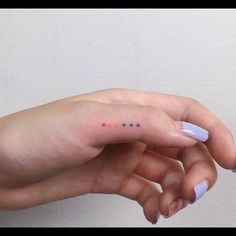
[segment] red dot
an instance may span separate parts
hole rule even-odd
[[[106,124],[104,123],[102,123],[102,126],[106,126]]]

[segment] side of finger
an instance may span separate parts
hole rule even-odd
[[[172,95],[163,94],[151,92],[147,92],[127,89],[108,89],[86,94],[82,96],[75,96],[67,99],[70,101],[76,101],[89,99],[111,104],[132,104],[158,107],[171,117],[172,119],[186,121],[197,125],[209,131],[209,138],[206,145],[213,158],[223,167],[227,169],[231,169],[236,168],[236,160],[235,147],[232,134],[228,127],[227,127],[214,115],[205,107],[197,101],[193,99]]]
[[[198,129],[204,137],[204,140],[198,139],[198,137],[189,136],[187,133],[192,131],[187,129],[181,122],[177,122],[174,120],[164,112],[156,107],[118,104],[106,104],[94,102],[86,102],[86,114],[84,114],[85,118],[79,112],[78,117],[85,122],[83,123],[78,122],[79,126],[83,126],[83,133],[86,135],[83,140],[87,140],[88,145],[96,147],[100,147],[107,144],[136,142],[140,141],[146,144],[157,146],[174,147],[185,147],[193,145],[200,141],[205,141],[208,137],[208,132],[200,127],[192,125],[194,129]],[[88,117],[87,113],[91,113],[92,115]],[[75,127],[75,131],[80,129]]]

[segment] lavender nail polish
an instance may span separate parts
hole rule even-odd
[[[195,197],[195,201],[199,200],[207,190],[209,185],[208,186],[208,182],[206,181],[204,181],[194,186]]]
[[[181,121],[180,124],[180,128],[181,130],[185,135],[198,140],[198,141],[203,142],[207,141],[208,137],[208,131],[198,126],[188,122]]]

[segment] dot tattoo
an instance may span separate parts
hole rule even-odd
[[[140,124],[138,123],[123,123],[119,124],[119,123],[103,122],[101,125],[102,127],[107,128],[116,128],[120,127],[127,128],[139,128],[140,126]]]

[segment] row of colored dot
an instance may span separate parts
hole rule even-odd
[[[139,123],[133,124],[134,123],[125,124],[127,123],[122,123],[122,125],[120,126],[125,127],[140,127],[140,124]],[[106,123],[102,123],[103,128],[104,127],[108,125]]]

